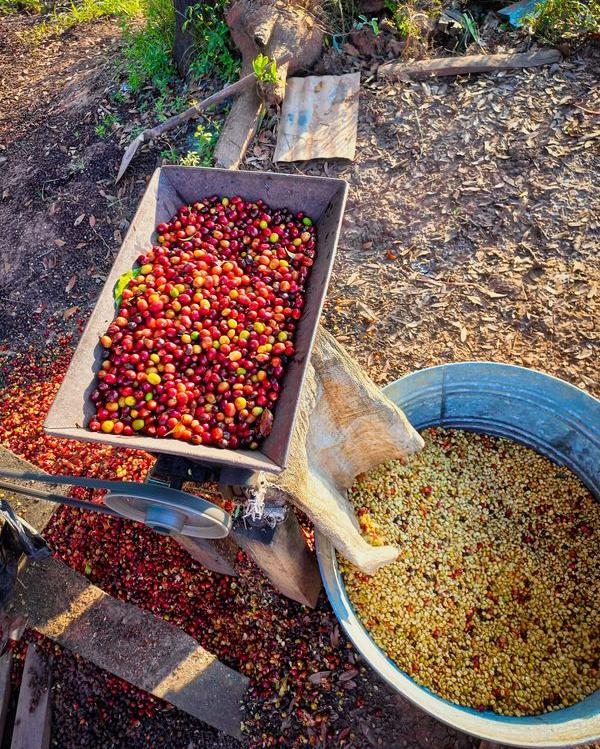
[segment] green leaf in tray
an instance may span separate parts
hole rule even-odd
[[[142,268],[138,267],[132,269],[121,275],[114,286],[113,294],[116,310],[120,307],[123,290],[128,286],[131,279],[140,274]]]

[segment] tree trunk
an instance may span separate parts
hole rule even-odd
[[[173,59],[182,78],[187,76],[193,52],[194,44],[194,37],[191,23],[185,23],[189,17],[187,9],[196,4],[196,0],[173,0],[175,15],[175,34],[173,48]]]

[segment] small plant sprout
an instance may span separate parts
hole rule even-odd
[[[112,130],[114,125],[118,124],[119,120],[117,116],[113,113],[109,112],[103,116],[101,120],[95,129],[96,134],[100,137],[106,137]]]
[[[367,26],[371,28],[375,36],[378,36],[380,32],[379,24],[377,18],[373,17],[369,20],[364,14],[359,15],[354,27],[356,30],[360,30]]]
[[[375,36],[379,36],[380,30],[379,23],[376,17],[369,18],[361,13],[351,29],[354,30],[359,31],[369,26]],[[351,32],[345,32],[332,35],[331,42],[332,45],[337,52],[341,52],[342,46]]]
[[[259,53],[252,63],[254,74],[259,81],[263,83],[276,83],[277,79],[277,68],[276,61],[261,53]]]

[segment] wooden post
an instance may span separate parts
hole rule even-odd
[[[30,643],[27,650],[17,708],[11,745],[11,749],[48,749],[50,741],[50,701],[51,673],[50,662],[40,654],[35,645]]]
[[[289,508],[285,520],[272,529],[268,527],[260,528],[244,527],[241,523],[235,525],[230,535],[235,542],[265,574],[278,592],[305,605],[315,608],[322,583],[315,556],[309,549],[303,536],[297,519],[293,510]]]
[[[242,699],[248,685],[248,678],[224,665],[181,629],[133,605],[116,600],[92,584],[84,577],[53,557],[35,562],[26,559],[20,567],[18,581],[9,614],[20,614],[28,620],[29,626],[96,665],[141,689],[171,703],[176,707],[234,737],[241,739]],[[30,749],[29,745],[13,744],[12,749]],[[21,691],[27,683],[25,676]]]

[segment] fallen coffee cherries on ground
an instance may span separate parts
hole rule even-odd
[[[257,448],[261,439],[268,436],[287,363],[294,353],[294,332],[302,313],[304,289],[315,252],[317,238],[310,217],[283,209],[272,209],[263,202],[250,203],[237,196],[232,198],[213,196],[181,208],[171,221],[157,226],[157,243],[118,284],[118,314],[99,341],[106,351],[91,398],[97,410],[87,425],[91,430],[124,435],[139,433],[153,437],[169,437],[197,444],[234,449],[240,447]]]

